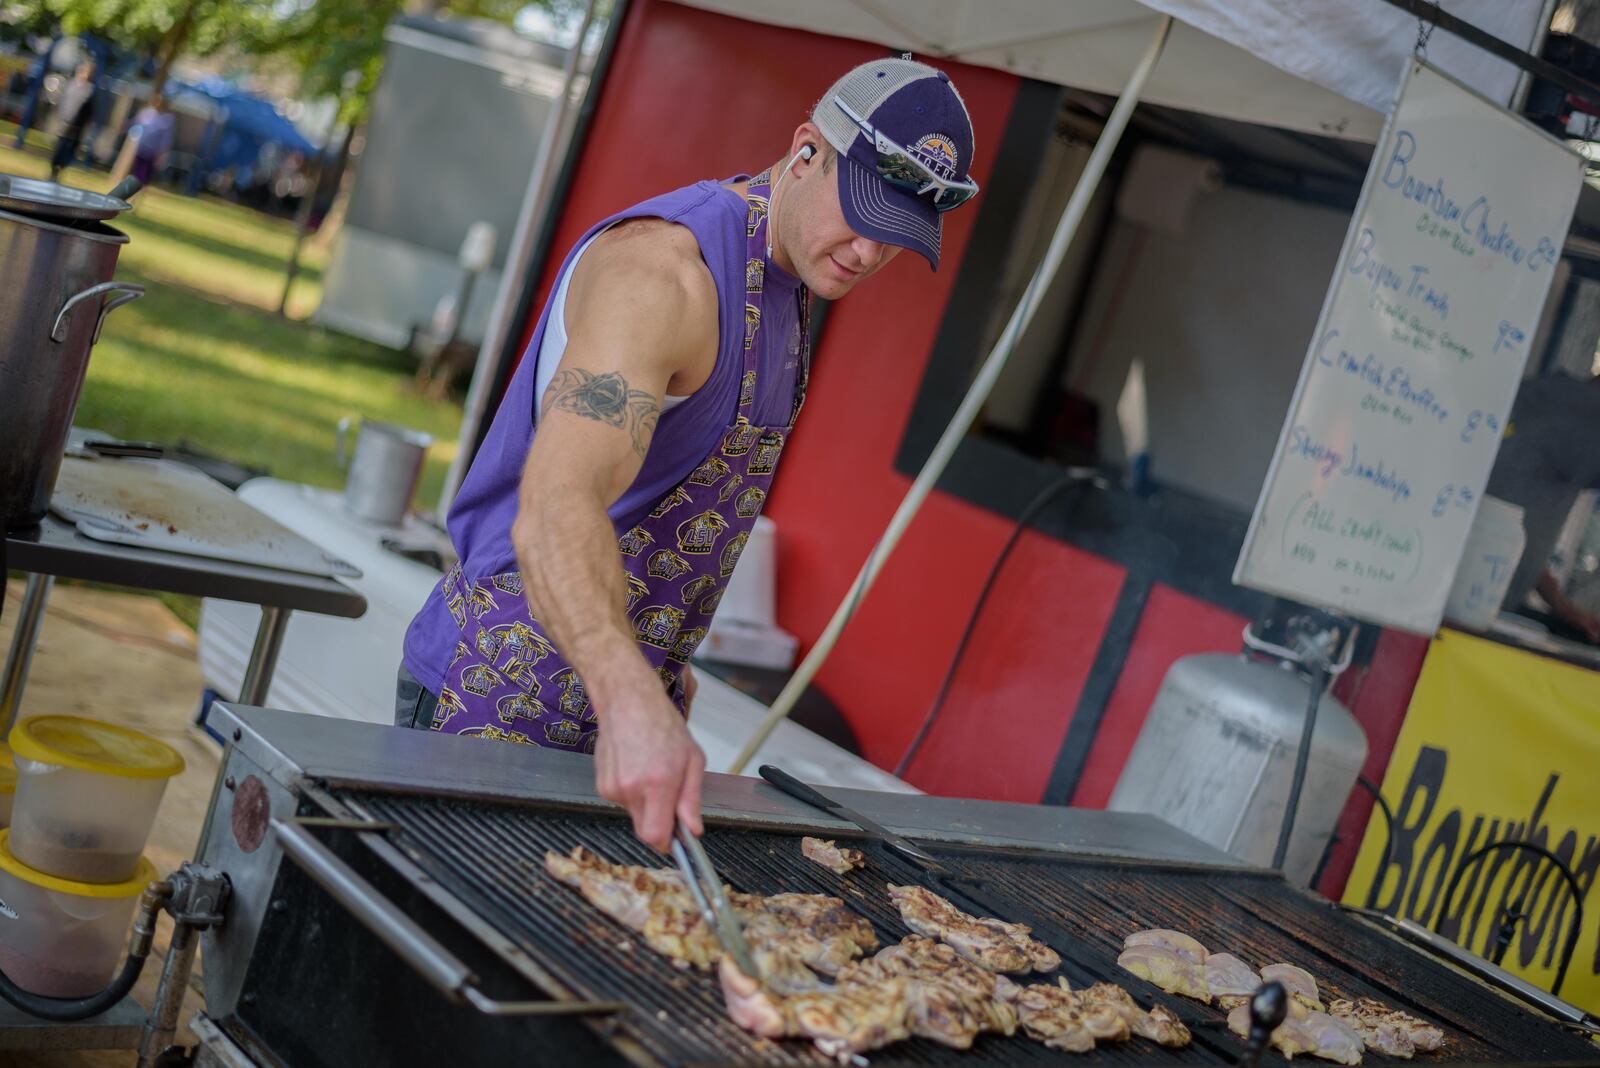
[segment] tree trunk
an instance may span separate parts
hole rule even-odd
[[[162,92],[173,64],[185,47],[192,32],[198,9],[203,0],[189,0],[178,19],[164,37],[158,51],[159,61],[151,83],[151,98]]]

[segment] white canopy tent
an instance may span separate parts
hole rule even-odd
[[[1383,0],[780,0],[674,0],[742,19],[872,42],[927,58],[956,60],[1076,88],[1115,94],[1119,99],[1055,231],[1050,247],[960,407],[822,635],[772,706],[771,712],[729,770],[737,773],[807,687],[965,434],[1051,281],[1135,105],[1141,100],[1240,121],[1363,141],[1375,141],[1418,37],[1418,20]],[[1443,0],[1442,9],[1521,50],[1535,51],[1549,21],[1555,0]],[[1428,61],[1493,100],[1511,102],[1522,80],[1519,68],[1441,31],[1428,40]],[[484,418],[487,383],[503,353],[490,341],[509,337],[515,323],[491,324],[463,426],[461,454],[445,494],[451,494]],[[535,184],[523,218],[529,232],[514,237],[524,245],[551,205],[539,203]],[[506,313],[518,303],[502,292],[496,308]],[[508,269],[505,286],[526,284]]]

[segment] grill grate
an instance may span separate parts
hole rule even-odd
[[[1026,922],[1064,957],[1062,973],[1076,986],[1106,979],[1121,984],[1143,1003],[1165,1003],[1191,1025],[1196,1040],[1186,1051],[1168,1051],[1138,1039],[1069,1058],[1023,1037],[980,1036],[971,1051],[953,1051],[923,1039],[901,1043],[870,1055],[874,1065],[1061,1065],[1065,1059],[1109,1065],[1233,1063],[1244,1050],[1217,1010],[1165,994],[1114,965],[1124,933],[1142,927],[1176,927],[1258,965],[1281,960],[1301,964],[1317,976],[1329,996],[1374,996],[1442,1024],[1450,1037],[1437,1062],[1594,1063],[1593,1049],[1583,1040],[1272,877],[943,848],[935,850],[957,875],[939,890],[970,911]],[[371,817],[398,825],[393,840],[433,877],[540,964],[571,996],[623,1001],[634,1007],[618,1021],[621,1030],[657,1062],[672,1066],[736,1063],[769,1066],[817,1066],[831,1063],[806,1043],[761,1041],[728,1022],[714,975],[680,971],[543,871],[544,852],[583,844],[611,860],[657,867],[666,862],[636,840],[623,819],[541,808],[373,792],[344,792],[340,798]],[[797,835],[711,825],[704,845],[725,880],[741,891],[833,893],[871,922],[886,945],[908,933],[884,891],[885,882],[932,884],[906,861],[869,840],[851,841],[868,854],[868,866],[841,878],[801,857]]]

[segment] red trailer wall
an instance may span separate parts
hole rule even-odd
[[[886,51],[873,45],[737,20],[659,0],[633,0],[533,305],[541,309],[564,253],[594,221],[641,199],[697,179],[760,169],[780,156],[793,130],[834,76]],[[910,483],[893,462],[978,212],[969,208],[947,216],[942,270],[934,275],[919,258],[907,254],[831,310],[818,353],[806,413],[788,449],[767,511],[779,527],[779,622],[810,647]],[[1029,535],[1006,567],[934,733],[908,777],[924,789],[946,794],[1037,802],[1044,789],[1123,581],[1122,567],[1047,537]],[[889,767],[898,759],[932,700],[990,564],[1009,531],[1010,521],[939,492],[933,493],[817,680],[855,729],[868,759]],[[1173,659],[1191,652],[1236,649],[1242,618],[1160,587],[1154,592],[1076,800],[1103,805],[1160,678]],[[1009,73],[945,63],[973,116],[978,152],[974,175],[984,183],[1020,83]]]

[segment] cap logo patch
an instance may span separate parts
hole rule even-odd
[[[911,147],[912,154],[942,178],[952,181],[957,176],[958,156],[953,139],[944,134],[933,133],[924,136]]]

